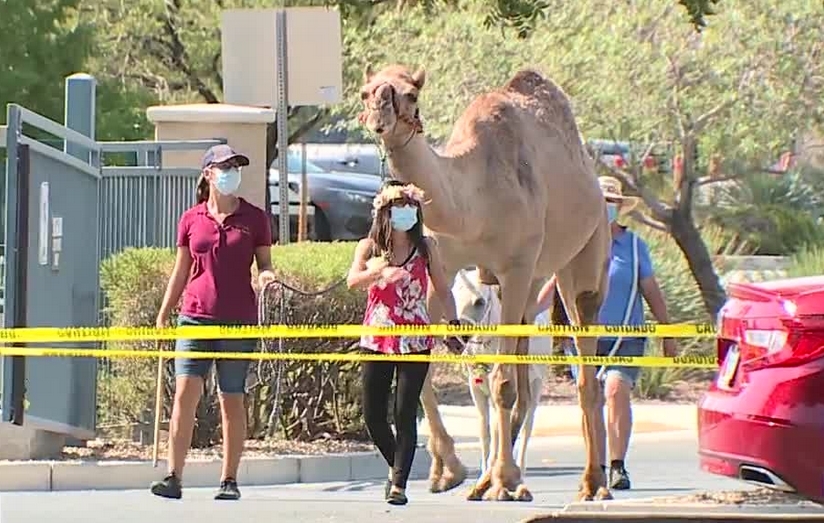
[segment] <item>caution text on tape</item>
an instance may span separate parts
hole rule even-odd
[[[87,342],[114,341],[144,341],[190,339],[294,338],[357,338],[363,335],[382,336],[447,336],[451,335],[497,337],[563,336],[590,337],[629,337],[712,338],[716,336],[716,328],[710,324],[648,324],[632,326],[622,325],[594,325],[580,326],[558,325],[452,325],[442,324],[381,327],[347,324],[343,325],[271,325],[181,326],[164,328],[148,327],[31,327],[0,329],[0,341],[22,343]]]
[[[718,362],[716,356],[702,356],[696,355],[672,357],[640,356],[636,357],[612,356],[521,355],[481,354],[392,354],[370,353],[277,353],[255,352],[221,352],[96,349],[41,347],[32,348],[22,347],[0,347],[0,355],[9,356],[44,357],[130,358],[199,359],[228,359],[282,361],[345,362],[382,361],[505,364],[582,365],[615,365],[639,367],[682,368],[718,368]]]

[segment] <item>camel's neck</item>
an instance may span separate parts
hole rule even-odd
[[[394,146],[389,153],[388,160],[390,171],[395,179],[418,186],[425,192],[425,200],[430,201],[423,207],[425,225],[434,232],[449,235],[461,236],[466,223],[465,217],[468,209],[461,188],[466,179],[461,180],[459,163],[455,158],[440,156],[431,148],[422,134],[417,134],[405,145]]]

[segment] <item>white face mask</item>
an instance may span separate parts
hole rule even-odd
[[[394,229],[401,231],[409,231],[417,222],[417,208],[411,205],[406,205],[402,207],[392,207],[390,211],[390,220]]]
[[[224,170],[215,168],[214,171],[215,175],[214,176],[213,183],[219,192],[224,195],[231,195],[235,193],[239,187],[241,180],[240,171],[237,167]]]

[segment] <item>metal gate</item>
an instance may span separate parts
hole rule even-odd
[[[128,247],[174,248],[178,217],[194,203],[199,168],[169,168],[162,165],[164,151],[203,151],[226,140],[116,142],[100,143],[13,103],[8,109],[7,127],[3,129],[8,187],[3,211],[4,233],[2,260],[4,327],[40,326],[75,327],[99,325],[102,300],[99,282],[100,261]],[[96,386],[99,361],[93,358],[2,357],[0,419],[26,425],[83,439],[93,438],[96,426]],[[105,154],[128,164],[100,167]],[[96,348],[97,343],[72,343],[74,347]],[[65,343],[31,344],[27,346],[70,346]],[[32,137],[50,134],[57,140]]]
[[[7,114],[6,153],[5,264],[4,283],[5,327],[40,326],[96,326],[98,318],[99,260],[98,226],[99,220],[100,146],[93,140],[15,104],[9,104]],[[3,357],[2,420],[21,424],[24,410],[27,425],[84,439],[94,437],[95,419],[97,361],[92,358],[43,358]],[[36,140],[28,134],[53,134],[74,152],[70,154]],[[68,346],[54,343],[33,344],[19,345]],[[73,343],[75,347],[87,347],[94,344]]]
[[[195,192],[200,173],[199,168],[163,167],[163,152],[204,151],[214,145],[226,143],[223,139],[213,140],[169,141],[101,142],[101,149],[104,156],[117,154],[131,156],[128,160],[134,166],[105,166],[102,170],[100,201],[101,211],[100,225],[101,243],[101,261],[127,247],[149,247],[174,248],[176,244],[177,221],[182,213],[195,203]]]

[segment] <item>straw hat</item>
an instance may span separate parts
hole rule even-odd
[[[618,211],[620,216],[629,213],[637,206],[640,201],[639,197],[629,196],[624,196],[622,192],[622,183],[617,178],[609,176],[602,176],[597,179],[606,200],[617,203],[619,206]]]

